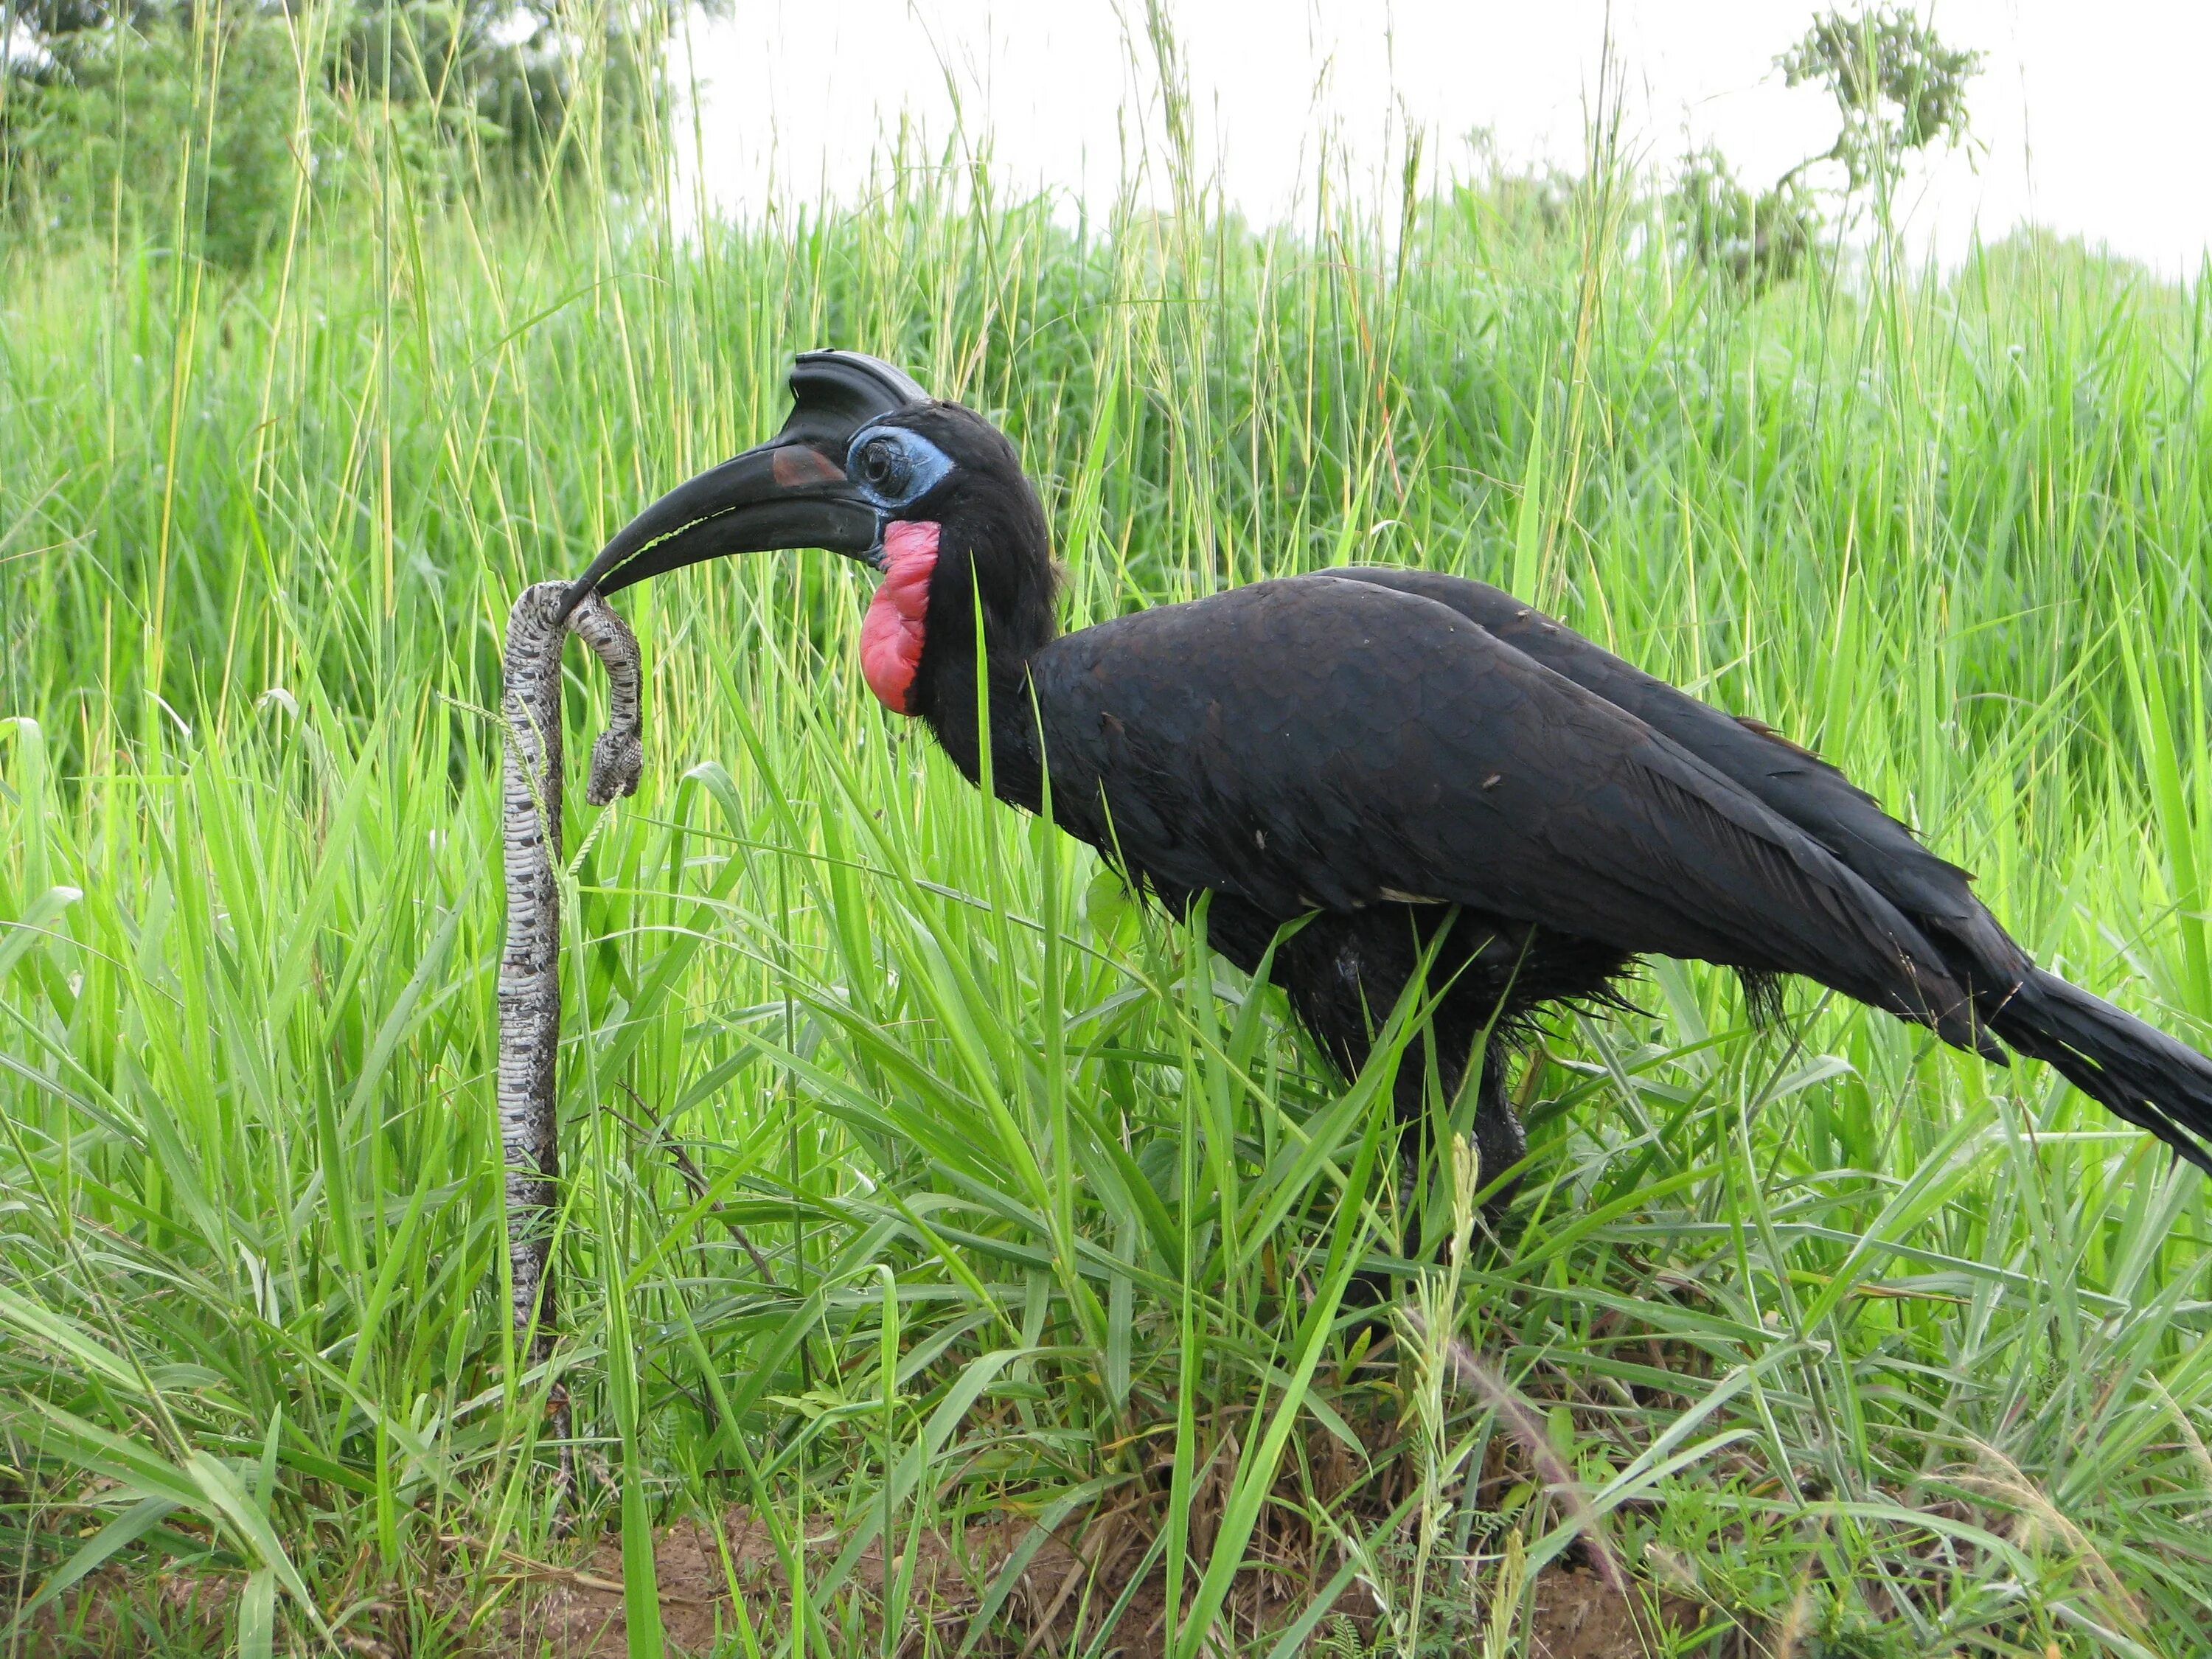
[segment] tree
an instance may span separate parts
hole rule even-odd
[[[609,8],[600,37],[577,39],[558,0],[360,0],[340,9],[309,0],[238,0],[210,9],[203,0],[0,0],[0,204],[28,210],[45,234],[99,218],[118,204],[160,224],[182,198],[200,251],[227,264],[246,264],[279,225],[303,173],[321,194],[343,190],[361,167],[404,172],[419,197],[439,199],[474,179],[541,178],[587,159],[620,169],[651,148],[633,142],[659,117],[661,46],[684,0],[635,0]],[[588,131],[574,119],[588,106]]]
[[[598,137],[619,141],[644,129],[655,118],[661,46],[680,9],[681,0],[642,0],[608,7],[600,39],[580,40],[568,32],[576,14],[555,0],[374,0],[358,9],[340,46],[335,76],[356,98],[428,113],[443,135],[481,146],[488,158],[510,173],[537,174],[580,157],[570,125],[588,82],[599,115]]]
[[[1775,60],[1790,87],[1814,82],[1826,88],[1838,110],[1840,128],[1832,146],[1789,168],[1769,190],[1755,194],[1741,183],[1720,151],[1711,146],[1689,155],[1667,200],[1670,223],[1678,245],[1698,263],[1759,288],[1793,276],[1818,247],[1824,216],[1808,173],[1820,162],[1839,162],[1845,170],[1843,207],[1869,185],[1893,189],[1909,154],[1937,143],[1957,144],[1968,137],[1966,85],[1980,69],[1980,53],[1949,46],[1910,9],[1886,7],[1850,16],[1832,9],[1818,15],[1801,40]]]
[[[1818,161],[1832,160],[1845,165],[1851,192],[1874,183],[1893,185],[1907,154],[1939,141],[1954,145],[1967,137],[1966,82],[1981,69],[1980,53],[1949,47],[1909,9],[1883,8],[1850,19],[1834,10],[1819,16],[1799,43],[1775,60],[1790,87],[1816,82],[1826,88],[1841,115],[1841,129],[1832,148],[1800,165],[1794,173]]]

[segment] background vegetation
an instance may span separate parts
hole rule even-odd
[[[401,125],[349,112],[321,56],[294,58],[288,133],[326,100],[361,185],[336,198],[301,167],[234,255],[193,211],[12,222],[0,264],[0,1538],[18,1606],[100,1569],[9,1630],[9,1651],[511,1650],[521,1569],[587,1546],[617,1502],[763,1541],[790,1590],[726,1612],[726,1653],[1018,1650],[1036,1611],[1009,1590],[1046,1528],[1123,1557],[1060,1611],[1068,1651],[1507,1653],[1563,1566],[1625,1574],[1674,1621],[1653,1651],[2183,1653],[2212,1616],[2212,1302],[2204,1183],[2033,1065],[2001,1071],[1799,988],[1786,1030],[1753,1035],[1724,977],[1654,963],[1635,1018],[1558,1024],[1528,1079],[1534,1172],[1504,1223],[1421,1272],[1389,1253],[1412,1216],[1438,1242],[1468,1224],[1447,1170],[1406,1187],[1383,1140],[1390,1067],[1422,1060],[1411,1020],[1349,1092],[1328,1078],[1268,993],[1123,900],[1086,853],[980,799],[853,672],[861,584],[812,554],[726,562],[623,596],[648,654],[648,776],[636,799],[574,817],[563,1235],[582,1536],[553,1534],[540,1375],[516,1375],[505,1346],[493,1060],[497,643],[513,593],[580,563],[644,499],[773,428],[791,351],[830,342],[888,355],[1012,431],[1051,508],[1071,621],[1352,558],[1426,564],[1502,580],[1652,670],[1820,748],[1955,858],[2042,959],[2185,1036],[2212,1042],[2204,662],[2211,295],[2024,235],[1941,276],[1875,255],[1757,289],[1682,256],[1665,206],[1598,143],[1570,188],[1409,171],[1399,200],[1333,194],[1301,225],[1255,231],[1222,215],[1174,139],[1149,160],[1167,207],[1090,219],[923,154],[890,155],[868,200],[694,229],[656,188],[658,125],[628,128],[645,170],[610,173],[605,100],[579,101],[578,174],[521,189],[417,191]],[[174,179],[212,178],[226,121],[258,119],[198,58]],[[1327,1311],[1356,1260],[1399,1275],[1400,1310]],[[631,1651],[655,1650],[645,1529],[627,1531]],[[915,1565],[1006,1536],[961,1601]],[[1109,1602],[1150,1583],[1161,1619],[1114,1636]],[[572,731],[601,696],[576,671]]]
[[[662,134],[661,50],[680,9],[661,0],[571,5],[564,0],[351,0],[304,6],[269,0],[13,0],[0,10],[0,216],[14,235],[46,243],[149,239],[234,270],[252,264],[273,243],[300,236],[303,216],[352,224],[399,199],[410,213],[435,211],[465,191],[483,202],[529,197],[583,176],[597,186],[647,176]]]

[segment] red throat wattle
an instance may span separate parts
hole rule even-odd
[[[928,584],[938,558],[939,526],[933,522],[897,521],[884,527],[885,570],[863,623],[860,647],[863,672],[875,696],[894,713],[910,714],[908,695],[924,643]]]

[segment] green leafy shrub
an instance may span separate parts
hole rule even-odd
[[[178,0],[42,0],[18,15],[15,52],[0,62],[0,233],[40,239],[143,237],[242,269],[282,232],[307,198],[334,206],[358,190],[403,191],[411,209],[452,201],[467,188],[500,188],[581,171],[629,185],[652,172],[661,110],[659,46],[675,11],[667,0],[648,0],[579,23],[549,3],[441,6],[397,0],[292,11],[258,1],[218,15],[195,11]]]
[[[424,0],[373,0],[355,10],[339,32],[330,67],[332,88],[358,103],[404,113],[411,131],[431,137],[495,178],[540,178],[593,161],[630,174],[649,147],[635,142],[659,120],[659,49],[678,9],[670,0],[643,0],[584,19],[548,0],[514,4],[470,0],[449,5]]]
[[[1718,149],[1710,146],[1689,155],[1667,200],[1668,221],[1679,247],[1702,266],[1723,271],[1757,289],[1799,275],[1816,247],[1824,221],[1817,204],[1793,175],[1757,195],[1741,182]]]
[[[15,194],[33,234],[106,232],[127,221],[130,229],[234,267],[247,264],[285,227],[298,187],[315,169],[314,133],[327,124],[328,100],[298,57],[298,36],[283,19],[256,16],[222,29],[191,30],[171,21],[155,21],[145,33],[119,27],[72,56],[67,74],[20,86],[15,122]]]

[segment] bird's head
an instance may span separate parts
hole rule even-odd
[[[820,546],[870,565],[883,575],[861,631],[861,664],[872,690],[898,714],[934,714],[941,703],[973,705],[977,613],[992,663],[1022,663],[1053,634],[1055,574],[1042,510],[1011,442],[983,417],[960,404],[935,401],[900,370],[856,352],[820,351],[800,355],[791,374],[793,410],[775,438],[703,472],[648,506],[611,541],[570,590],[571,606],[590,592],[610,593],[653,574],[727,554]]]

